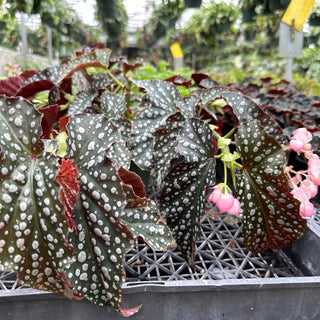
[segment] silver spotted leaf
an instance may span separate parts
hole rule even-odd
[[[296,240],[301,237],[305,229],[306,224],[305,220],[299,214],[300,203],[290,194],[288,187],[288,182],[284,174],[283,169],[286,159],[281,147],[260,125],[256,120],[241,123],[236,137],[237,150],[241,157],[243,168],[237,173],[238,183],[237,195],[242,207],[241,212],[241,219],[243,223],[243,230],[244,242],[247,248],[255,253],[264,251],[268,249],[280,249],[290,245]]]
[[[124,94],[113,94],[105,91],[101,96],[101,103],[100,107],[102,112],[109,118],[115,120],[123,119],[122,118],[127,108],[126,107],[126,98]]]
[[[190,96],[188,97],[184,97],[181,99],[176,100],[176,104],[179,109],[181,110],[181,114],[186,118],[196,117],[197,116],[197,112],[196,108],[200,101],[200,99],[194,96]]]
[[[199,236],[199,221],[204,212],[206,186],[215,184],[215,151],[212,132],[209,127],[203,121],[196,119],[187,119],[182,130],[177,139],[177,145],[176,150],[180,157],[173,165],[164,180],[162,189],[160,206],[161,212],[165,214],[166,221],[171,230],[180,250],[187,261],[192,267],[194,264],[194,244]]]
[[[152,167],[152,157],[154,141],[152,133],[164,125],[164,122],[169,115],[173,114],[177,111],[176,100],[181,98],[180,92],[173,84],[158,80],[138,80],[133,82],[138,86],[145,89],[147,93],[140,106],[141,110],[135,117],[132,122],[132,134],[130,146],[131,146],[133,159],[142,170],[150,170]]]
[[[0,96],[0,191],[0,270],[10,270],[18,272],[18,277],[22,283],[37,289],[51,291],[70,298],[75,296],[62,273],[65,267],[74,261],[74,252],[68,242],[68,228],[67,221],[64,216],[64,210],[59,200],[60,187],[56,181],[58,159],[52,154],[42,155],[42,144],[39,138],[42,132],[41,127],[41,116],[34,108],[32,104],[21,98],[7,99]]]
[[[77,229],[77,233],[73,232],[69,237],[70,243],[74,245],[78,260],[68,268],[66,275],[78,294],[99,305],[112,304],[120,313],[121,287],[123,280],[123,270],[122,261],[125,254],[131,247],[133,240],[131,232],[120,221],[121,213],[126,204],[126,199],[122,187],[122,183],[117,173],[115,163],[105,156],[105,150],[109,149],[121,136],[112,122],[102,115],[90,115],[80,115],[72,117],[68,125],[69,136],[67,141],[69,158],[73,158],[79,172],[80,180],[79,186],[80,190],[79,197],[74,210],[73,221]],[[78,132],[73,138],[71,132]]]
[[[180,157],[176,150],[177,140],[178,135],[182,129],[185,120],[180,111],[179,111],[174,114],[168,117],[164,127],[157,130],[153,134],[155,140],[154,147],[154,169],[158,186],[160,186],[164,177],[169,169],[171,165],[171,160]]]
[[[67,63],[63,65],[63,69],[61,73],[57,82],[59,83],[63,80],[71,76],[74,72],[79,71],[85,69],[89,67],[98,67],[107,68],[109,65],[109,59],[111,55],[111,49],[97,49],[89,53],[81,55],[73,59]]]
[[[124,186],[124,190],[126,194],[127,204],[121,216],[121,221],[125,224],[135,237],[141,238],[145,242],[155,251],[163,251],[167,248],[173,246],[174,241],[168,227],[159,215],[157,207],[153,200],[146,198],[141,198],[134,193],[132,186],[125,184]]]
[[[68,108],[68,114],[71,115],[79,114],[84,112],[86,108],[91,107],[92,103],[94,97],[90,94],[86,92],[80,92],[70,104]]]
[[[35,82],[43,80],[48,80],[52,82],[53,84],[57,84],[58,80],[63,69],[63,66],[61,65],[53,65],[37,73],[33,76],[31,77],[22,84],[22,87],[24,87],[29,84]]]
[[[258,119],[261,124],[269,134],[273,136],[279,143],[287,143],[282,133],[282,129],[280,127],[268,114],[263,111],[259,105],[250,98],[238,92],[222,87],[215,87],[210,89],[197,91],[199,96],[204,104],[214,100],[218,98],[223,98],[229,106],[231,106],[235,115],[238,119],[240,123],[253,119]]]

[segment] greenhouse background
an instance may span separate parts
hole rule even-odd
[[[182,50],[184,71],[201,71],[215,74],[224,82],[232,82],[241,81],[245,75],[260,76],[269,75],[284,78],[286,58],[280,58],[278,54],[279,40],[279,24],[290,1],[262,1],[258,0],[210,1],[203,0],[200,8],[189,8],[186,0],[138,1],[119,0],[107,1],[96,0],[34,1],[33,6],[25,0],[17,1],[3,0],[0,13],[0,45],[2,50],[7,49],[23,54],[10,61],[4,56],[14,57],[15,53],[8,51],[2,54],[1,76],[6,76],[10,67],[7,62],[19,65],[21,69],[40,68],[47,63],[61,62],[77,49],[98,42],[102,42],[112,49],[115,55],[123,55],[130,59],[142,58],[156,68],[163,66],[162,62],[166,60],[167,68],[174,68],[174,59],[169,47],[174,43],[179,43]],[[317,21],[320,5],[317,0],[312,12],[303,29],[303,54],[301,58],[296,59],[293,68],[293,81],[307,88],[311,85],[302,80],[319,79],[320,52],[319,41],[320,27]],[[316,95],[318,88],[317,82],[312,82]]]

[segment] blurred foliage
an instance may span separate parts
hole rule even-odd
[[[127,43],[126,40],[127,39],[126,28],[128,21],[128,16],[124,5],[122,0],[107,0],[109,1],[101,0],[96,0],[97,4],[97,19],[101,22],[103,29],[108,36],[108,47],[114,50],[121,47],[121,48],[125,47]]]
[[[52,28],[52,38],[54,50],[60,53],[60,57],[64,58],[77,49],[85,45],[93,44],[99,40],[99,31],[92,27],[84,25],[77,15],[75,10],[66,6],[62,0],[46,0],[42,1],[36,0],[24,0],[18,1],[6,0],[2,2],[2,9],[0,9],[0,45],[7,47],[11,49],[16,49],[21,39],[20,30],[20,22],[18,12],[22,12],[29,15],[36,13],[40,15],[42,23],[34,30],[27,27],[28,47],[32,53],[43,55],[47,55],[48,48],[47,27]]]

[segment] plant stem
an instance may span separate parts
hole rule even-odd
[[[106,69],[107,74],[122,88],[124,88],[124,85],[118,80],[116,78],[109,70],[110,69]]]

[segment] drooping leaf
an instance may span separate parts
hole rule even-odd
[[[68,222],[69,227],[76,229],[72,220],[72,216],[75,204],[78,198],[79,190],[79,180],[78,182],[79,175],[77,167],[73,165],[73,160],[69,159],[62,159],[61,165],[59,165],[59,172],[56,179],[58,183],[62,188],[60,191],[60,203],[64,206],[65,210],[65,215]]]
[[[71,76],[74,72],[79,71],[85,69],[89,67],[96,67],[107,68],[109,64],[109,60],[111,53],[111,49],[98,49],[86,54],[81,55],[75,58],[66,64],[63,69],[58,79],[58,83],[67,78]]]
[[[238,179],[238,193],[242,208],[242,215],[244,242],[248,249],[254,252],[260,252],[270,249],[280,249],[289,245],[302,236],[305,228],[306,222],[299,214],[300,203],[292,197],[288,188],[288,182],[284,174],[283,169],[286,159],[281,147],[260,125],[257,120],[253,120],[240,124],[238,132],[236,136],[237,149],[241,157],[243,168],[237,175]]]
[[[281,128],[277,124],[272,118],[261,109],[259,105],[250,98],[240,93],[227,89],[223,87],[215,87],[210,89],[198,91],[199,96],[204,104],[214,100],[218,98],[223,98],[229,106],[231,106],[235,115],[240,123],[253,119],[258,119],[261,124],[269,134],[273,136],[275,139],[281,143],[285,143]]]
[[[21,98],[7,99],[0,96],[0,143],[1,149],[0,163],[1,167],[0,176],[0,188],[1,192],[0,207],[0,269],[18,271],[18,276],[22,283],[37,289],[56,292],[70,298],[74,298],[74,294],[62,273],[65,266],[73,262],[73,251],[68,242],[68,227],[59,198],[60,187],[55,180],[58,172],[57,159],[52,153],[42,157],[43,146],[40,139],[41,132],[41,116],[30,103]]]
[[[192,80],[189,80],[180,75],[174,75],[164,80],[164,81],[172,83],[177,86],[179,85],[184,86],[188,88],[191,86],[192,82]]]
[[[160,186],[163,179],[165,175],[169,169],[171,165],[171,160],[180,157],[176,150],[177,138],[184,124],[184,119],[180,111],[179,111],[172,115],[167,118],[165,127],[159,129],[155,131],[153,135],[155,139],[154,150],[154,169],[158,186]]]
[[[145,197],[140,197],[134,192],[135,186],[128,184],[124,184],[124,190],[126,194],[127,204],[122,213],[121,220],[128,228],[136,238],[138,237],[142,239],[154,250],[163,251],[168,247],[173,245],[173,239],[167,226],[160,216],[154,201]],[[127,183],[128,181],[135,182],[138,177],[135,173],[122,169],[121,179],[123,180],[123,175],[125,175]],[[134,176],[128,179],[128,175]]]
[[[152,133],[161,127],[168,116],[176,112],[176,106],[175,101],[180,98],[181,98],[179,90],[173,85],[159,80],[143,80],[134,82],[136,85],[145,89],[147,94],[140,107],[143,110],[136,115],[132,122],[132,129],[131,146],[133,159],[142,170],[150,170],[152,166],[152,156],[154,140],[153,141]]]
[[[102,305],[110,303],[120,312],[121,290],[123,279],[122,259],[131,246],[133,241],[131,232],[120,221],[121,213],[126,203],[121,180],[118,175],[114,162],[105,157],[105,150],[109,149],[120,137],[119,133],[110,120],[101,115],[86,114],[71,117],[67,131],[71,133],[68,139],[68,157],[73,159],[79,170],[80,182],[80,194],[74,210],[73,220],[78,232],[70,234],[70,243],[74,244],[77,255],[77,261],[68,268],[67,275],[70,283],[74,285],[75,289],[80,295],[93,302]],[[71,132],[79,133],[73,136]],[[86,132],[92,133],[88,136]]]
[[[182,253],[190,265],[194,266],[194,244],[199,235],[199,219],[204,214],[205,192],[205,187],[209,185],[213,185],[215,181],[215,151],[212,132],[208,126],[202,121],[197,119],[187,119],[182,130],[177,138],[177,142],[176,152],[183,157],[174,164],[167,175],[164,180],[161,196],[160,209],[165,214],[167,223],[170,228],[177,243]]]

